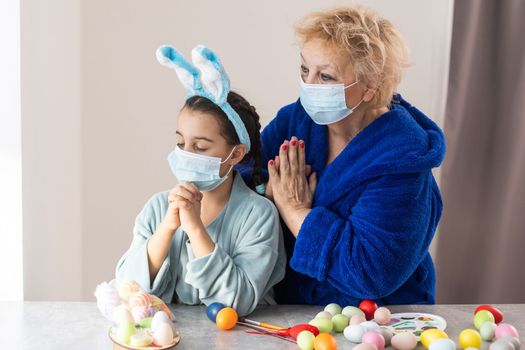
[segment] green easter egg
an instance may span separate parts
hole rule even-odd
[[[338,314],[341,314],[342,309],[339,305],[335,303],[331,303],[326,306],[324,310],[328,312],[334,316]]]
[[[493,314],[486,310],[479,310],[475,315],[473,320],[475,325],[476,329],[480,330],[481,326],[484,322],[490,322],[495,323],[495,320]]]
[[[332,318],[333,328],[337,333],[343,332],[345,328],[349,325],[349,318],[346,316],[342,314],[337,314]]]
[[[314,348],[314,342],[315,336],[312,332],[308,331],[304,331],[300,332],[297,337],[297,344],[301,350],[313,350]]]
[[[314,326],[318,328],[320,333],[330,333],[333,329],[333,325],[332,321],[325,318],[317,318],[310,321],[309,324]]]
[[[153,317],[149,317],[142,319],[138,324],[139,327],[142,328],[151,328],[151,325]]]
[[[129,344],[131,336],[137,332],[133,323],[129,321],[124,321],[118,326],[116,336],[119,341],[126,344]]]
[[[347,307],[343,308],[341,313],[346,316],[350,319],[353,317],[351,316],[360,315],[364,317],[366,317],[365,316],[364,312],[360,309],[356,307],[352,306],[345,306]]]
[[[480,328],[480,334],[483,340],[488,341],[492,341],[495,335],[495,331],[497,326],[494,322],[491,322],[487,321],[482,324]]]

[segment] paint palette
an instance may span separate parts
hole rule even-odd
[[[447,325],[446,321],[443,317],[436,315],[424,313],[396,313],[391,315],[391,321],[383,327],[390,329],[395,334],[405,332],[412,332],[416,337],[419,340],[421,333],[428,329],[436,329],[445,330]]]

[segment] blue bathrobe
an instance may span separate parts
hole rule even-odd
[[[318,182],[313,201],[312,209],[305,219],[296,240],[283,224],[288,263],[285,279],[277,288],[278,302],[322,305],[335,302],[341,305],[355,305],[364,299],[374,299],[379,304],[431,304],[435,302],[435,270],[428,250],[442,213],[442,200],[431,169],[439,166],[444,157],[445,149],[444,135],[437,125],[399,95],[395,95],[389,111],[381,116],[360,132],[327,167],[328,131],[326,126],[316,125],[306,113],[299,100],[282,108],[261,134],[264,164],[277,155],[282,142],[295,136],[306,142],[306,161],[318,175]],[[248,182],[252,170],[245,166],[240,171]]]

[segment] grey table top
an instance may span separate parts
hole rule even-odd
[[[112,349],[112,344],[107,335],[110,324],[99,312],[94,302],[0,302],[0,349],[34,349],[44,350],[79,349]],[[182,341],[174,348],[178,350],[193,349],[247,349],[251,350],[262,349],[299,349],[296,345],[274,337],[248,334],[245,327],[237,327],[230,331],[221,331],[206,318],[204,306],[170,305],[177,318],[176,325],[182,336]],[[388,308],[393,312],[425,312],[439,315],[445,318],[448,324],[446,332],[456,343],[459,333],[466,328],[473,328],[472,319],[475,305],[426,305],[414,306],[392,306]],[[278,306],[260,306],[249,318],[286,327],[310,321],[323,308],[317,306],[280,305]],[[514,325],[520,334],[521,342],[524,343],[525,331],[525,304],[517,305],[496,305],[503,313],[506,322]],[[354,345],[346,340],[340,333],[336,337],[339,349],[351,349]],[[489,348],[486,342],[481,348]]]

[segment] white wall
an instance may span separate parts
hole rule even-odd
[[[154,53],[159,44],[170,43],[188,55],[193,46],[202,42],[217,51],[230,74],[233,87],[244,95],[257,107],[267,124],[279,107],[297,99],[298,49],[295,45],[291,25],[306,13],[332,5],[354,3],[346,1],[268,1],[255,8],[253,1],[181,1],[163,0],[154,2],[117,0],[110,1],[94,0],[79,2],[52,0],[56,6],[32,13],[37,24],[26,24],[34,32],[32,40],[22,41],[28,48],[37,39],[43,47],[51,41],[69,55],[65,57],[43,50],[47,74],[33,69],[29,83],[34,87],[51,79],[49,96],[53,102],[66,101],[60,108],[53,108],[34,92],[27,99],[38,103],[25,116],[36,123],[43,118],[62,122],[54,127],[39,121],[39,139],[24,143],[33,172],[28,180],[41,195],[54,194],[49,205],[51,214],[38,213],[36,203],[23,221],[39,219],[24,231],[43,247],[53,247],[53,243],[37,239],[41,235],[53,237],[51,242],[62,238],[71,251],[52,258],[50,262],[38,267],[38,259],[45,254],[34,251],[26,261],[33,265],[26,280],[37,280],[26,289],[34,299],[56,298],[56,292],[71,274],[79,272],[66,296],[76,299],[93,299],[93,288],[98,282],[112,278],[116,261],[129,245],[134,218],[150,195],[171,186],[173,181],[164,158],[174,145],[175,117],[182,101],[183,91],[174,74],[156,62]],[[446,83],[452,0],[436,2],[414,0],[396,1],[363,1],[372,6],[399,26],[412,49],[412,64],[400,89],[404,96],[441,123],[442,119]],[[51,153],[52,167],[37,162],[43,150]],[[41,177],[55,181],[45,190],[35,188]],[[68,32],[58,31],[53,25],[37,25],[50,17]],[[47,282],[37,276],[42,270],[52,274]],[[59,261],[68,261],[68,267],[53,265]],[[47,284],[43,290],[33,288],[42,283]],[[32,7],[44,7],[33,0]],[[63,148],[55,148],[59,141]]]
[[[83,285],[82,266],[81,187],[81,94],[80,77],[81,71],[80,0],[24,0],[21,7],[22,51],[22,130],[24,253],[24,290],[26,300],[77,300],[82,298]]]
[[[23,283],[22,272],[23,268],[22,239],[22,169],[20,97],[20,43],[19,0],[3,0],[0,4],[0,157],[0,274],[0,300],[23,300]]]

